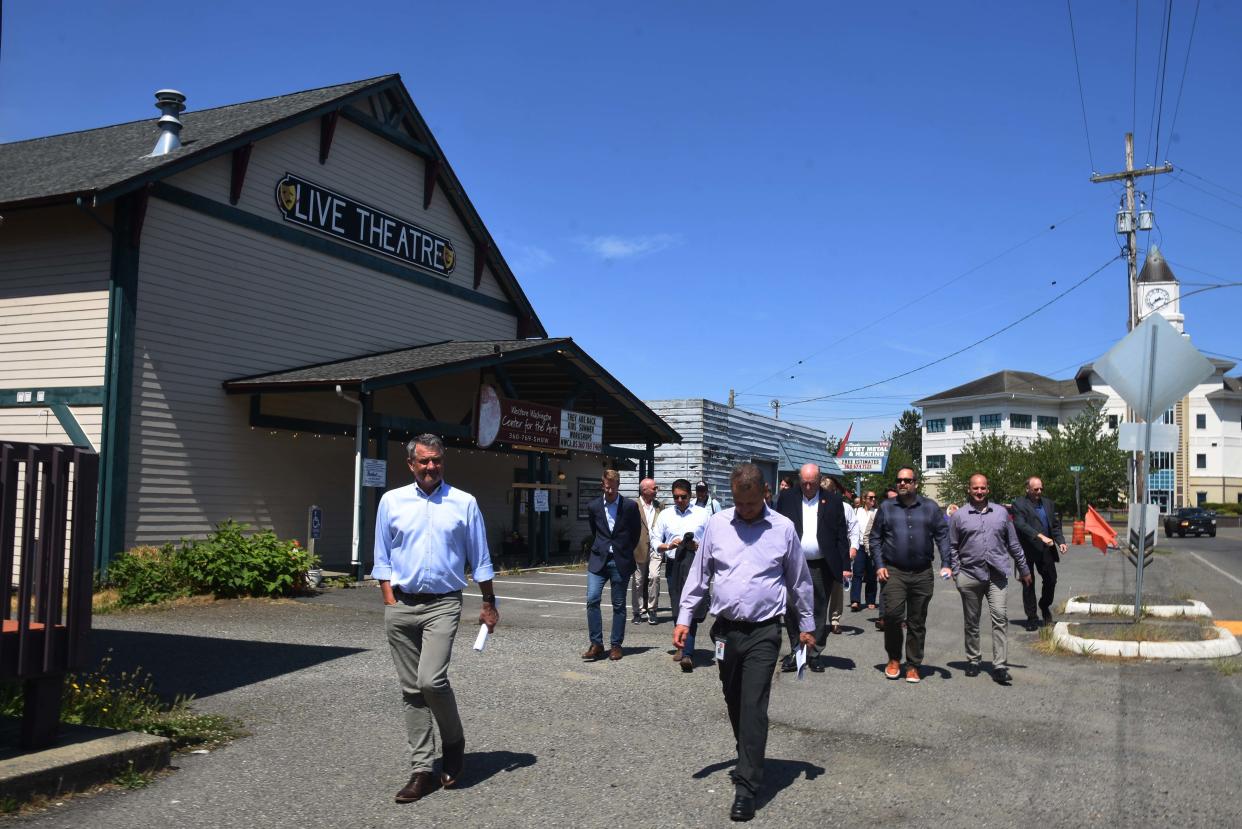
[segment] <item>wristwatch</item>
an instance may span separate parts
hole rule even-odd
[[[497,603],[496,596],[493,594],[489,595],[482,595],[482,601],[483,603],[492,605],[494,609],[498,606]]]

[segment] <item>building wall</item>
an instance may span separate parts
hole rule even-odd
[[[305,534],[306,508],[314,502],[336,517],[350,515],[353,474],[352,441],[250,429],[247,398],[225,395],[221,383],[232,378],[448,339],[513,338],[517,321],[512,315],[333,258],[153,197],[146,213],[139,268],[126,544],[153,543],[204,533],[224,518],[236,518],[296,538]],[[280,222],[274,195],[277,180],[288,170],[451,237],[460,255],[451,280],[469,286],[472,276],[470,243],[438,192],[431,211],[422,211],[422,160],[342,120],[327,165],[318,165],[318,123],[293,128],[254,145],[240,208]],[[169,179],[169,183],[227,204],[229,163],[223,158]],[[308,404],[301,416],[352,424],[355,408],[327,392]],[[336,520],[327,523],[322,550],[349,549],[350,521]],[[488,276],[482,292],[497,296],[499,288]]]
[[[77,208],[63,208],[8,212],[0,229],[0,389],[42,389],[56,387],[101,386],[104,382],[111,244],[111,235]],[[50,410],[37,408],[0,409],[0,437],[19,441],[71,443]],[[99,407],[73,408],[87,437],[98,447],[101,420]],[[110,210],[97,211],[103,222],[111,221]]]
[[[1040,436],[1046,436],[1047,430],[1038,428],[1038,416],[1057,417],[1060,424],[1077,414],[1086,404],[1080,401],[1055,401],[1041,402],[1011,399],[1010,395],[1005,395],[1003,399],[983,400],[930,405],[923,408],[923,454],[924,484],[931,485],[952,465],[954,457],[961,453],[966,444],[990,434],[1002,435],[1027,446]],[[980,415],[1001,413],[1001,429],[981,429]],[[1031,429],[1019,429],[1012,427],[1012,417],[1014,413],[1029,415],[1031,419]],[[953,431],[953,417],[972,417],[972,429],[968,431]],[[928,432],[927,427],[928,419],[945,419],[945,432]],[[943,455],[945,459],[945,469],[930,469],[928,456]]]

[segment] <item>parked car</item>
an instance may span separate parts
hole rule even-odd
[[[1178,510],[1176,514],[1167,515],[1164,520],[1164,530],[1166,538],[1175,535],[1182,537],[1192,533],[1196,536],[1205,534],[1211,537],[1216,537],[1216,513],[1199,508],[1184,508]]]

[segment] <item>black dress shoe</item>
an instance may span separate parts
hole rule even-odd
[[[997,684],[1007,685],[1011,683],[1012,678],[1008,670],[1004,668],[993,670],[992,678]]]
[[[730,820],[740,822],[749,821],[755,816],[755,806],[753,797],[746,794],[737,794],[732,805],[730,812]]]
[[[969,663],[965,669],[965,677],[977,677],[980,672],[980,668],[978,664],[973,663]]]
[[[1053,617],[1049,608],[1046,608],[1042,610],[1043,621],[1045,625],[1053,625]]]
[[[795,659],[792,655],[790,655],[783,658],[780,664],[780,668],[781,672],[793,672],[797,670]]]
[[[818,656],[809,660],[808,661],[808,667],[812,672],[821,673],[825,671],[825,667],[822,661]]]
[[[1038,630],[1040,626],[1039,620],[1030,616],[1025,623],[1025,629],[1029,632],[1034,632]]]

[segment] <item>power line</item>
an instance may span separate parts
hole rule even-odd
[[[1242,192],[1237,191],[1226,187],[1204,177],[1199,175],[1188,169],[1179,165],[1178,168],[1179,172],[1187,174],[1208,184],[1218,188],[1233,195],[1242,197]]]
[[[915,373],[948,360],[980,345],[1011,329],[1049,307],[1075,290],[1100,273],[1121,256],[1115,256],[1064,291],[1003,327],[957,350],[909,370],[881,380],[839,392],[785,403],[785,407],[838,397],[858,391],[878,386]]]
[[[992,257],[974,266],[921,295],[898,307],[889,313],[876,319],[846,334],[805,357],[763,378],[742,390],[739,394],[745,394],[758,386],[795,368],[857,335],[889,319],[908,308],[939,292],[1054,230],[1059,226],[1075,219],[1091,208],[1084,208],[1015,244]]]
[[[1225,198],[1193,183],[1177,177],[1174,181],[1182,184],[1223,202],[1233,207],[1242,209],[1242,203],[1236,202]]]
[[[1242,229],[1228,225],[1211,218],[1195,212],[1168,201],[1166,199],[1165,204],[1190,215],[1236,233],[1242,234]]]
[[[1189,61],[1194,39],[1200,7],[1200,0],[1196,0],[1196,4],[1185,57],[1182,75],[1179,85],[1177,100],[1170,129],[1168,145],[1171,146],[1179,112],[1187,74]]]
[[[1093,174],[1096,170],[1089,134],[1088,122],[1083,85],[1076,42],[1076,37],[1072,13],[1072,7],[1071,0],[1066,0],[1071,36],[1071,40],[1077,77],[1084,128],[1084,132],[1088,149],[1090,166]]]
[[[1171,39],[1171,26],[1172,0],[1167,0],[1167,11],[1165,24],[1166,32],[1160,72],[1160,85],[1159,104],[1157,112],[1155,135],[1155,147],[1153,153],[1153,166],[1159,162],[1160,139],[1161,133],[1164,93],[1167,76],[1168,50]],[[1158,180],[1153,176],[1149,205],[1149,209],[1154,210],[1155,205]]]
[[[1139,28],[1139,12],[1141,3],[1135,0],[1135,21],[1133,55],[1132,86],[1132,122],[1131,135],[1136,131],[1137,93],[1137,75]]]
[[[1149,130],[1146,141],[1148,147],[1152,147],[1152,135],[1155,122],[1158,103],[1162,87],[1162,65],[1157,62],[1156,77],[1153,89],[1153,98],[1149,120]],[[1171,0],[1166,0],[1166,16],[1162,24],[1160,40],[1156,51],[1167,53],[1168,19],[1171,15]],[[1156,163],[1153,153],[1152,167]]]

